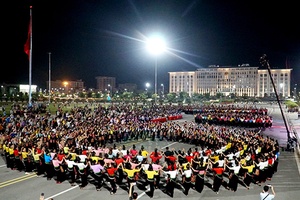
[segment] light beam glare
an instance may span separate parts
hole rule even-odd
[[[195,63],[180,56],[170,51],[167,51],[165,52],[175,57],[180,59],[181,60],[182,60],[191,65],[195,67],[196,68],[202,68],[202,66],[199,66],[199,65]]]
[[[201,58],[203,57],[193,54],[183,51],[175,49],[168,48],[168,50],[172,51],[173,53],[173,51],[176,52],[191,56]]]
[[[202,66],[200,66],[197,64],[191,61],[180,56],[173,52],[183,53],[182,54],[193,56],[196,57],[201,58],[201,57],[190,53],[179,50],[166,47],[165,52],[166,53],[170,55],[180,59],[193,66],[197,68],[202,68]],[[132,37],[122,34],[110,31],[106,31],[106,32],[116,36],[118,36],[122,38],[128,39],[139,42],[143,43],[147,43],[148,39],[145,35],[139,32],[137,33],[145,40],[143,40],[136,38]]]
[[[136,41],[145,43],[145,41],[132,37],[122,34],[110,31],[105,31],[108,33],[113,35],[118,36],[122,38],[128,39]]]

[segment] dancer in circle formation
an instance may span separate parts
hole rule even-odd
[[[162,122],[152,122],[151,117],[142,115],[138,118],[126,113],[130,113],[127,106],[122,107],[106,109],[99,107],[93,111],[87,108],[77,108],[70,114],[59,112],[55,118],[48,118],[37,115],[20,118],[1,119],[6,126],[4,133],[21,132],[20,137],[13,137],[13,134],[1,134],[3,156],[6,162],[7,167],[13,170],[25,171],[26,174],[35,173],[39,176],[45,175],[48,181],[55,179],[57,184],[67,181],[73,186],[79,183],[81,189],[90,184],[95,183],[95,187],[98,191],[102,190],[103,184],[107,184],[110,188],[109,192],[113,195],[118,191],[118,185],[125,185],[130,193],[134,193],[134,185],[142,184],[151,198],[158,187],[173,198],[175,188],[181,190],[187,196],[191,189],[201,193],[207,182],[211,183],[213,191],[217,193],[225,181],[228,190],[237,191],[241,179],[243,186],[250,190],[250,184],[259,184],[272,179],[273,174],[277,171],[279,151],[278,142],[261,134],[259,129],[249,129],[220,126],[210,123],[200,124],[202,123],[186,122],[180,124],[173,121]],[[167,148],[164,152],[157,149],[149,153],[144,147],[138,148],[134,145],[127,149],[125,145],[121,146],[121,141],[145,139],[145,136],[153,139],[153,134],[155,139],[174,141],[195,145],[195,147],[187,150],[183,149],[176,150]],[[165,108],[166,110],[175,115],[174,108]],[[104,114],[104,118],[98,118],[100,114]],[[38,126],[31,125],[39,121]],[[137,123],[131,123],[134,119]],[[24,118],[26,123],[22,123]],[[91,182],[91,178],[96,181]]]

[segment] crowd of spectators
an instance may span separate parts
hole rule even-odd
[[[277,141],[262,135],[259,129],[251,129],[227,127],[223,124],[200,122],[195,119],[197,123],[185,121],[180,123],[176,121],[157,122],[155,119],[169,116],[180,115],[182,111],[190,108],[185,106],[163,105],[156,105],[146,108],[142,106],[126,104],[108,104],[110,105],[74,106],[69,112],[64,112],[62,105],[57,105],[56,115],[24,112],[17,111],[13,108],[22,109],[22,106],[13,106],[10,115],[3,115],[0,119],[0,144],[8,168],[15,170],[24,171],[28,174],[34,172],[40,175],[46,174],[48,181],[56,175],[57,183],[64,181],[67,172],[73,186],[77,179],[81,177],[81,188],[87,184],[87,178],[89,174],[86,169],[91,169],[93,165],[101,165],[100,170],[107,174],[111,173],[121,175],[116,169],[123,167],[125,174],[128,167],[114,164],[117,158],[123,158],[122,163],[130,163],[137,167],[139,162],[145,164],[159,164],[164,172],[180,169],[181,176],[185,177],[185,170],[202,171],[193,163],[198,163],[205,157],[206,169],[215,175],[221,172],[215,169],[224,168],[229,174],[235,167],[240,166],[241,170],[235,170],[234,174],[241,178],[244,182],[244,186],[248,188],[251,182],[258,184],[272,178],[273,173],[277,171],[279,147]],[[197,147],[194,152],[182,150],[172,150],[171,154],[176,156],[173,164],[169,162],[170,158],[164,152],[163,159],[154,160],[148,155],[141,155],[142,160],[138,160],[136,166],[134,163],[139,154],[142,154],[143,149],[137,150],[135,154],[131,152],[132,148],[128,149],[120,144],[130,140],[144,140],[148,138],[152,140],[166,140],[192,144]],[[267,117],[267,110],[248,107],[242,109],[237,106],[214,106],[204,107],[196,116],[209,114],[214,115],[234,115],[240,117],[247,116],[251,118],[261,116]],[[109,181],[109,175],[107,180],[112,186],[111,193],[114,194],[116,188],[113,182]],[[183,184],[186,195],[190,186]],[[218,192],[218,185],[213,184],[213,190]],[[237,189],[231,184],[227,187],[235,191]],[[99,183],[103,181],[96,175],[95,178]],[[226,158],[226,162],[218,162]],[[182,178],[186,183],[189,179]],[[159,168],[156,173],[162,173]],[[182,162],[181,157],[187,159]],[[183,163],[188,163],[189,168]],[[144,172],[152,175],[154,173]]]

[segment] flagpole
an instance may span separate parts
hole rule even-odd
[[[47,53],[49,54],[49,91],[48,89],[49,93],[49,105],[51,102],[51,52]]]
[[[29,54],[29,102],[28,102],[30,107],[32,104],[32,6],[30,6],[30,24],[29,29],[30,37]]]

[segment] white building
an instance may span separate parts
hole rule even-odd
[[[169,88],[170,93],[172,93],[187,92],[190,96],[195,92],[197,91],[196,86],[197,81],[195,79],[195,72],[169,72],[170,79]]]
[[[292,69],[271,69],[271,73],[277,92],[278,96],[288,97],[290,96],[291,88],[290,84],[291,78],[291,73]],[[266,96],[271,96],[275,95],[275,93],[269,74],[267,69],[263,69],[265,70],[258,70],[258,82],[257,86],[258,96],[262,97],[268,95]]]
[[[30,85],[21,85],[23,84],[19,85],[19,92],[25,93],[29,93],[29,91]],[[38,92],[37,89],[37,85],[31,85],[31,92],[33,93],[37,93]]]
[[[267,70],[261,70],[256,67],[250,67],[249,64],[243,64],[236,67],[228,66],[219,66],[213,65],[206,68],[201,68],[191,72],[169,72],[169,92],[172,93],[187,92],[190,97],[193,93],[204,94],[208,93],[212,96],[219,94],[217,93],[227,96],[231,94],[238,96],[261,97],[274,95],[274,89]],[[291,69],[272,69],[271,73],[277,88],[278,95],[285,97],[290,96],[290,91]]]

